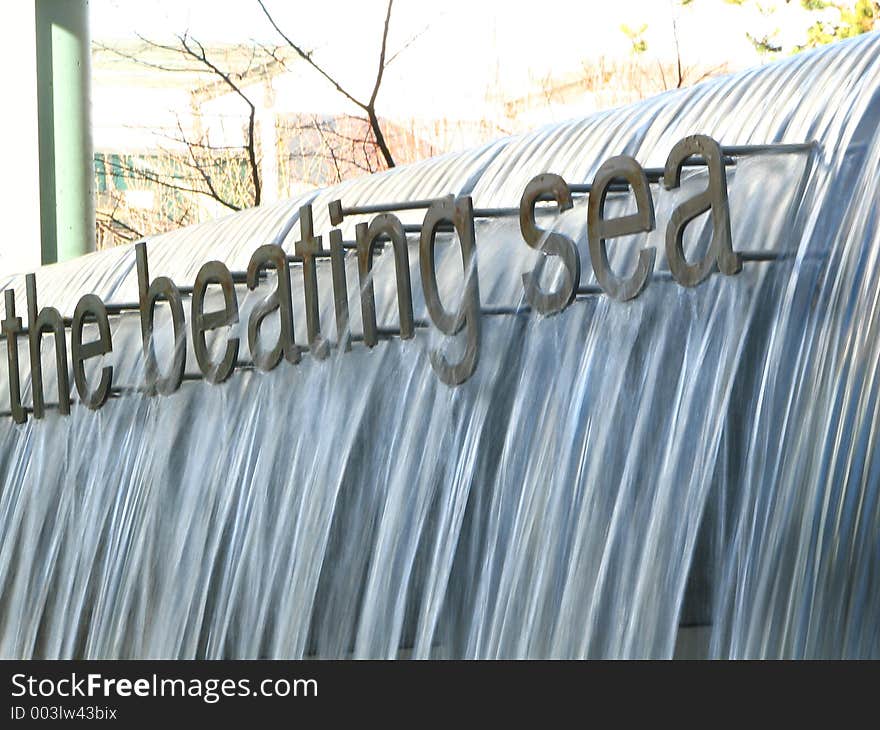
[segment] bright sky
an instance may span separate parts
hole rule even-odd
[[[395,0],[389,39],[390,55],[418,36],[390,66],[381,92],[384,106],[408,104],[417,115],[422,105],[437,107],[437,94],[455,94],[463,99],[483,97],[486,87],[496,86],[507,93],[528,87],[527,81],[578,70],[582,61],[602,56],[622,57],[630,52],[630,43],[619,27],[624,23],[635,28],[647,23],[648,57],[674,58],[672,18],[677,16],[682,59],[686,65],[717,65],[726,61],[733,68],[747,67],[761,61],[744,35],[747,30],[760,35],[764,28],[801,33],[808,23],[798,3],[775,2],[779,10],[768,20],[754,7],[735,7],[718,0],[696,0],[684,9],[672,0],[482,0],[445,0],[440,5],[419,0]],[[136,32],[156,40],[187,30],[204,42],[264,41],[281,43],[254,0],[91,0],[92,36],[99,40],[132,38]],[[357,92],[365,93],[373,78],[386,0],[265,0],[282,29],[296,41],[315,51],[315,58]],[[773,5],[775,0],[763,0],[762,7]]]

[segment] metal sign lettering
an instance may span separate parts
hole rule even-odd
[[[636,298],[650,282],[655,262],[654,248],[641,248],[632,273],[624,276],[611,269],[606,246],[617,237],[644,234],[656,228],[655,212],[650,184],[660,182],[667,191],[679,187],[684,166],[706,167],[708,183],[706,189],[680,203],[671,214],[665,228],[665,250],[671,276],[684,287],[697,286],[715,271],[733,276],[742,270],[743,255],[733,250],[725,166],[734,157],[756,151],[811,151],[811,144],[752,147],[722,147],[708,135],[693,135],[675,144],[662,170],[645,170],[633,157],[616,156],[601,164],[591,184],[569,185],[561,176],[547,173],[536,176],[527,185],[517,208],[475,209],[470,197],[453,197],[346,208],[337,200],[330,203],[329,253],[322,248],[322,237],[314,235],[311,205],[299,209],[300,238],[291,257],[276,243],[261,246],[253,253],[246,272],[232,272],[218,260],[202,265],[191,291],[191,335],[196,359],[203,378],[212,384],[225,381],[238,364],[239,337],[227,335],[219,362],[212,360],[205,333],[236,324],[240,320],[235,284],[244,284],[253,292],[269,269],[275,270],[276,288],[249,311],[246,336],[254,368],[271,371],[283,360],[297,364],[304,349],[296,343],[289,261],[301,262],[308,350],[315,359],[325,359],[332,347],[350,351],[348,284],[345,267],[346,249],[356,250],[364,344],[372,349],[380,339],[373,282],[373,260],[378,247],[390,241],[395,269],[400,339],[413,338],[418,324],[414,318],[407,233],[418,233],[419,273],[430,324],[449,338],[463,335],[463,353],[452,361],[442,349],[430,352],[430,363],[442,382],[455,387],[470,379],[478,365],[481,330],[475,218],[518,217],[523,242],[541,254],[533,269],[522,276],[524,298],[541,315],[555,315],[565,310],[578,296],[602,293],[622,302]],[[26,423],[29,411],[39,420],[46,412],[40,351],[42,335],[51,333],[54,339],[59,413],[68,414],[71,405],[65,330],[70,325],[73,378],[79,401],[94,410],[102,407],[112,392],[113,366],[103,366],[97,383],[88,383],[85,362],[113,352],[109,317],[139,312],[146,382],[139,389],[150,394],[170,395],[180,387],[186,369],[185,320],[182,298],[188,293],[163,276],[150,282],[146,243],[135,245],[139,297],[136,305],[106,305],[94,293],[82,296],[69,323],[52,306],[38,309],[35,275],[26,275],[28,330],[16,314],[14,290],[5,290],[5,316],[0,325],[7,348],[10,415],[17,424]],[[580,258],[575,241],[560,232],[536,224],[537,203],[551,201],[558,214],[573,209],[572,194],[588,194],[587,227],[590,261],[600,288],[581,288]],[[457,311],[449,311],[440,298],[435,259],[436,238],[440,233],[456,238],[465,279]],[[322,336],[319,315],[317,261],[330,259],[337,342],[331,343]],[[688,262],[683,251],[684,232],[693,220],[711,210],[712,236],[708,250],[698,261]],[[160,301],[169,305],[175,345],[170,362],[160,368],[154,345],[154,314]],[[31,377],[32,407],[22,404],[18,337],[28,335]],[[610,191],[631,195],[637,211],[614,219],[606,216],[605,204]],[[541,287],[540,278],[548,257],[558,257],[564,269],[562,282],[550,292]],[[272,348],[260,343],[265,318],[278,311],[280,331]],[[345,242],[340,227],[346,216],[374,214],[373,220],[356,224],[356,242]],[[426,210],[421,226],[405,226],[393,211]],[[206,313],[205,298],[211,285],[221,287],[223,307]],[[83,342],[86,325],[98,338]],[[755,261],[767,260],[766,255],[750,257]]]
[[[533,178],[526,187],[521,200],[519,215],[521,233],[525,242],[531,247],[543,253],[533,271],[522,275],[525,296],[530,305],[543,315],[551,315],[562,311],[574,300],[580,281],[580,259],[576,245],[572,239],[557,232],[547,231],[537,226],[535,218],[535,206],[540,197],[550,195],[556,202],[560,213],[573,208],[571,190],[562,177],[554,174],[542,174]],[[560,257],[565,268],[567,279],[558,291],[548,293],[541,289],[538,282],[547,257],[553,255]]]
[[[268,244],[258,248],[251,257],[247,271],[247,288],[253,290],[257,288],[260,273],[267,267],[272,267],[276,272],[277,286],[275,291],[254,308],[248,322],[248,344],[252,359],[257,368],[264,371],[272,370],[278,365],[282,357],[292,364],[300,363],[300,352],[295,340],[289,266],[286,253],[280,245]],[[258,344],[258,334],[263,321],[268,315],[278,309],[280,317],[280,330],[278,342],[269,352],[261,351]]]

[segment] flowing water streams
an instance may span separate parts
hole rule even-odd
[[[256,246],[275,240],[293,254],[299,206],[312,203],[316,232],[327,234],[327,202],[339,198],[347,205],[467,194],[481,207],[516,206],[528,180],[544,171],[581,184],[611,155],[630,154],[646,166],[661,166],[678,138],[702,132],[726,145],[815,144],[743,155],[727,171],[734,248],[759,254],[737,276],[714,275],[693,290],[671,282],[662,252],[665,221],[684,196],[705,187],[705,173],[695,169],[677,192],[651,185],[659,229],[608,246],[621,271],[637,246],[654,245],[659,253],[654,278],[639,298],[623,303],[585,292],[560,314],[546,318],[524,311],[521,276],[535,261],[513,218],[476,221],[482,320],[479,367],[469,381],[453,389],[438,380],[426,354],[442,337],[422,327],[410,341],[387,336],[371,351],[361,344],[270,371],[238,370],[222,386],[189,380],[171,397],[123,393],[95,413],[80,405],[19,425],[0,419],[0,655],[7,657],[669,657],[683,631],[701,631],[696,653],[718,657],[879,656],[880,647],[880,459],[877,452],[880,345],[880,237],[876,205],[880,164],[880,37],[871,35],[756,70],[362,180],[149,240],[150,273],[188,285],[209,258],[242,271]],[[39,301],[70,316],[80,295],[94,291],[109,303],[138,301],[134,251],[128,246],[37,271]],[[112,318],[114,387],[136,386],[143,380],[137,312]],[[374,278],[381,327],[398,324],[392,255],[377,256]],[[554,223],[579,243],[583,286],[595,285],[587,249],[585,197]],[[445,300],[453,300],[463,280],[457,246],[440,245],[437,266]],[[329,262],[318,262],[322,328],[332,341],[335,331]],[[361,332],[356,260],[347,260],[352,332]],[[426,319],[419,280],[417,238],[410,237],[415,317]],[[291,268],[297,335],[305,333],[301,270]],[[245,361],[247,310],[268,291],[238,287]],[[48,398],[54,399],[52,339],[43,339]],[[24,311],[24,278],[4,279]],[[709,232],[701,218],[688,245],[698,246]],[[1,407],[8,409],[7,369],[2,368]],[[28,354],[21,340],[22,381],[28,387]],[[364,217],[353,216],[342,225],[347,238]],[[406,211],[403,222],[419,223],[424,212]],[[623,211],[626,194],[608,200]]]

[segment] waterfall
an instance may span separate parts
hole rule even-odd
[[[431,324],[420,284],[418,233],[408,237],[416,332],[401,339],[392,248],[376,255],[373,275],[380,339],[372,349],[364,344],[357,256],[345,256],[352,348],[337,342],[330,259],[316,260],[321,330],[329,345],[325,355],[307,347],[302,265],[290,264],[294,326],[302,357],[265,372],[244,365],[216,386],[201,379],[190,339],[190,301],[185,295],[187,376],[172,395],[145,393],[140,317],[134,308],[112,313],[113,352],[95,363],[113,365],[113,397],[98,411],[77,403],[16,425],[12,420],[5,339],[0,363],[0,656],[9,658],[596,657],[880,657],[880,420],[880,227],[876,206],[880,160],[880,37],[872,34],[746,72],[456,154],[436,158],[148,239],[150,273],[187,287],[210,258],[243,272],[255,248],[274,241],[293,256],[305,204],[327,248],[331,200],[350,207],[468,195],[478,209],[514,208],[532,177],[549,171],[574,186],[590,183],[604,160],[621,153],[660,169],[677,140],[707,134],[735,153],[726,168],[733,249],[747,254],[737,275],[714,273],[693,289],[673,280],[664,251],[665,226],[676,205],[707,186],[706,168],[690,168],[678,189],[650,185],[657,225],[651,232],[608,241],[611,264],[622,273],[648,245],[658,252],[652,278],[639,297],[621,302],[598,292],[588,248],[587,195],[575,196],[573,208],[539,219],[576,242],[581,261],[581,291],[563,312],[543,317],[526,305],[521,277],[541,256],[523,241],[517,216],[476,217],[476,268],[481,306],[479,364],[465,383],[451,387],[437,378],[430,352],[459,347]],[[95,292],[109,305],[139,301],[134,247],[122,247],[37,271],[38,300],[70,318],[81,295]],[[452,233],[437,238],[436,268],[441,298],[452,312],[467,275]],[[247,316],[276,285],[272,273],[255,290],[235,286],[241,321],[224,333],[240,337],[239,362],[249,363]],[[45,400],[58,403],[53,339],[42,338]],[[713,226],[705,214],[689,227],[684,246],[690,257],[705,249]],[[166,306],[156,311],[157,360],[167,362],[174,345]],[[32,403],[27,337],[18,342],[24,405]],[[6,275],[1,283],[25,309],[25,277]],[[608,214],[633,212],[630,194],[608,194]],[[347,215],[339,230],[350,241],[366,215]],[[424,209],[396,213],[407,226],[421,225]],[[560,267],[546,266],[542,281],[560,282]],[[267,342],[280,325],[268,318]]]

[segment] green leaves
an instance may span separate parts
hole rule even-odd
[[[633,53],[637,54],[644,53],[648,47],[647,42],[644,38],[644,33],[647,31],[648,25],[643,23],[638,29],[634,29],[626,24],[621,24],[620,29],[627,37],[631,43]]]

